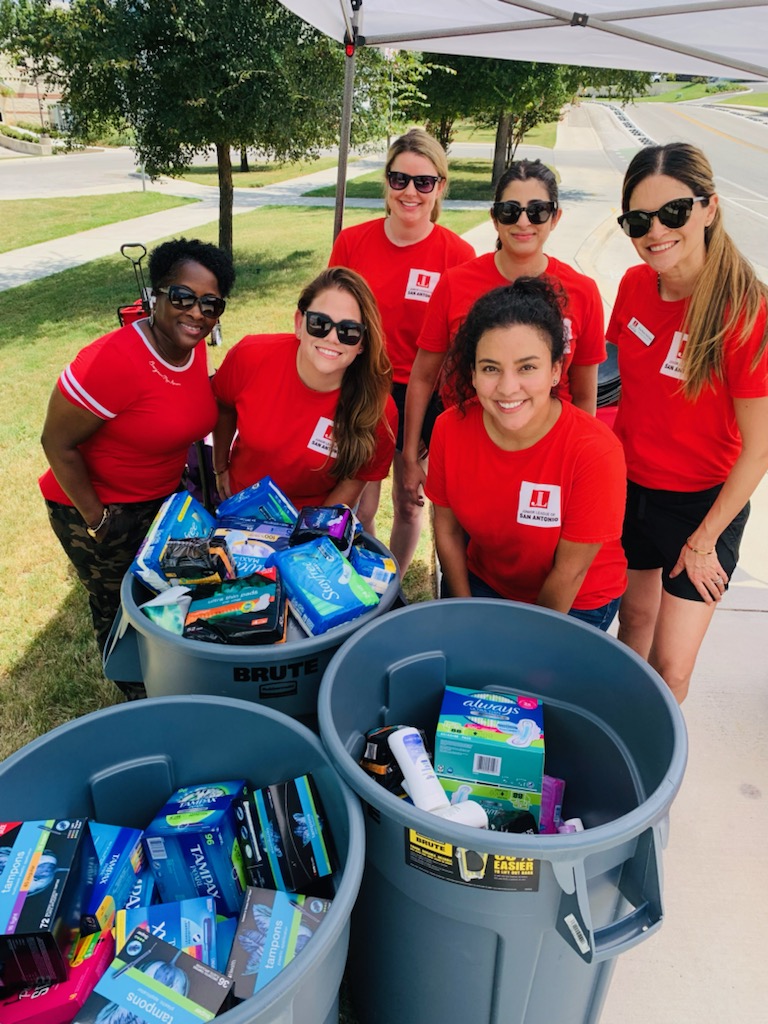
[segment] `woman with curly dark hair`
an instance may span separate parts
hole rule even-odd
[[[525,277],[478,298],[457,334],[447,361],[448,382],[458,403],[439,417],[434,428],[425,493],[435,506],[434,533],[448,597],[500,597],[535,604],[566,613],[605,630],[613,619],[626,583],[626,564],[620,542],[626,480],[622,447],[609,428],[573,404],[556,397],[564,362],[566,332],[562,312],[563,298],[546,279]]]
[[[181,238],[158,245],[149,256],[151,315],[105,335],[81,350],[63,371],[51,395],[41,441],[50,467],[39,480],[51,525],[88,593],[96,637],[102,652],[120,602],[120,584],[162,501],[179,488],[189,445],[207,434],[216,422],[216,406],[210,386],[204,341],[222,314],[236,275],[229,255],[214,245]]]
[[[368,481],[385,479],[392,461],[397,424],[397,410],[390,396],[391,364],[384,347],[380,316],[372,292],[360,274],[342,267],[327,268],[301,292],[294,318],[294,334],[247,335],[229,351],[213,382],[220,413],[214,433],[214,468],[219,493],[223,499],[269,475],[297,507],[343,503],[354,507]]]

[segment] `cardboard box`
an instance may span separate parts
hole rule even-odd
[[[227,977],[232,980],[235,999],[239,1001],[248,998],[265,987],[280,971],[298,955],[320,926],[331,905],[331,900],[249,887],[246,892],[227,970]]]
[[[215,525],[214,517],[188,492],[182,491],[169,496],[159,509],[130,567],[130,572],[151,590],[157,593],[167,589],[171,586],[162,569],[161,560],[166,545],[169,539],[204,538],[210,535]]]
[[[118,911],[115,917],[114,933],[117,947],[122,949],[130,935],[137,927],[145,928],[153,935],[160,938],[189,955],[213,967],[217,968],[216,929],[216,913],[214,901],[211,897],[197,897],[192,899]]]
[[[473,781],[441,777],[439,781],[452,803],[465,797],[481,804],[488,814],[489,826],[492,830],[503,830],[511,812],[527,811],[532,814],[538,827],[540,820],[542,796],[538,793],[526,790],[520,790]]]
[[[252,526],[238,529],[225,526],[217,528],[212,535],[214,539],[221,538],[226,541],[236,568],[238,577],[249,576],[273,565],[277,551],[286,549],[289,545],[289,539],[293,528],[289,523],[273,522],[254,522]]]
[[[351,563],[360,576],[368,583],[377,594],[383,595],[392,581],[396,578],[398,569],[394,558],[365,548],[358,544],[353,546],[349,558]]]
[[[544,728],[542,703],[535,698],[488,691],[446,686],[436,732],[435,747],[435,770],[438,777],[493,785],[541,794],[544,763]]]
[[[222,519],[233,516],[258,519],[260,521],[279,522],[295,524],[298,514],[297,509],[270,477],[266,476],[259,481],[226,499],[217,508],[217,518]]]
[[[89,827],[98,861],[98,871],[90,897],[81,920],[81,932],[85,934],[94,933],[112,927],[116,910],[124,906],[130,896],[139,874],[146,865],[141,839],[141,830],[97,823],[90,821]]]
[[[149,933],[146,929],[137,928],[112,962],[83,1007],[73,1019],[72,1024],[108,1024],[113,1020],[129,1020],[134,1024],[186,1024],[211,1020],[225,1008],[230,995],[231,983],[227,977]]]
[[[156,901],[156,884],[151,868],[145,861],[145,865],[135,878],[130,892],[124,904],[120,909],[130,910],[151,905]]]
[[[161,899],[166,903],[202,896],[211,896],[216,900],[217,910],[227,916],[238,915],[246,883],[234,814],[234,801],[248,794],[244,779],[186,787],[177,790],[155,817],[143,835],[144,848],[155,878]]]
[[[0,823],[0,987],[20,987],[67,980],[67,953],[74,933],[78,930],[82,911],[88,900],[98,865],[86,818]]]
[[[111,931],[107,930],[90,936],[81,957],[77,963],[70,962],[67,980],[58,983],[46,984],[20,990],[4,998],[0,997],[0,1023],[5,1024],[70,1024],[73,1017],[82,1007],[114,956],[114,941]]]

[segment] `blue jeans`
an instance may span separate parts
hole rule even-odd
[[[594,626],[602,631],[607,631],[617,613],[621,598],[616,598],[606,604],[595,609],[570,609],[568,615]],[[469,571],[469,584],[472,597],[491,598],[504,598],[484,581]],[[446,592],[440,596],[449,596]]]

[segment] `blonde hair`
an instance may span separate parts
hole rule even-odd
[[[739,251],[723,226],[722,210],[718,204],[712,223],[705,230],[705,262],[690,299],[682,328],[688,336],[682,360],[684,377],[683,392],[690,400],[698,397],[707,385],[712,386],[714,380],[723,380],[723,342],[728,335],[735,334],[738,344],[743,344],[751,333],[768,297],[768,288],[757,277],[751,264]],[[711,197],[716,192],[712,168],[702,151],[688,143],[672,143],[662,146],[645,147],[635,155],[626,173],[622,191],[622,210],[628,211],[633,190],[646,178],[653,175],[665,175],[682,183],[696,196]],[[767,330],[752,362],[755,367],[768,341]]]
[[[391,437],[393,432],[384,418],[387,400],[391,390],[392,366],[384,345],[384,334],[376,301],[367,283],[359,274],[345,267],[330,267],[321,272],[302,292],[298,301],[298,308],[303,315],[310,308],[316,296],[324,291],[334,289],[346,292],[354,298],[360,309],[361,321],[365,327],[361,352],[345,370],[342,382],[332,430],[336,453],[330,475],[339,480],[355,478],[364,465],[374,456],[378,443],[377,430],[382,419]]]
[[[428,159],[433,165],[439,176],[445,180],[445,187],[442,193],[438,195],[430,215],[430,220],[435,223],[440,216],[442,201],[447,195],[448,189],[448,161],[445,151],[436,138],[421,128],[412,128],[392,143],[388,151],[384,172],[385,200],[385,210],[387,215],[391,213],[387,198],[387,175],[391,169],[396,157],[404,153],[413,153]]]

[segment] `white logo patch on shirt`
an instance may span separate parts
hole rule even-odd
[[[669,351],[663,362],[659,372],[664,375],[676,378],[680,380],[684,379],[681,364],[686,342],[688,336],[682,332],[676,331],[673,336]]]
[[[333,458],[337,458],[337,450],[335,445],[332,441],[333,420],[326,417],[320,416],[307,445],[307,448]]]
[[[634,316],[628,323],[628,329],[633,333],[647,346],[651,344],[654,339],[655,335],[648,329]]]
[[[561,527],[561,487],[555,484],[537,483],[522,481],[520,491],[517,518],[517,523],[541,527]]]
[[[404,298],[424,302],[428,302],[441,276],[441,272],[412,268],[410,271]]]
[[[565,317],[563,318],[564,332],[564,348],[563,350],[564,354],[570,354],[572,350],[572,346],[571,344],[573,337],[573,333],[572,322],[570,318]]]

